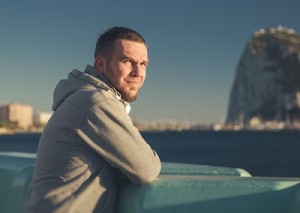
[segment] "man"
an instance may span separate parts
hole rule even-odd
[[[138,131],[133,125],[128,114],[130,108],[128,102],[135,101],[146,77],[146,70],[148,63],[147,46],[142,36],[134,30],[122,27],[113,27],[100,36],[96,46],[94,67],[88,65],[84,72],[74,70],[68,75],[68,79],[61,80],[55,88],[54,95],[53,110],[55,111],[44,130],[40,140],[37,155],[36,166],[32,181],[32,192],[26,206],[26,212],[73,212],[113,212],[115,208],[116,188],[115,178],[123,174],[133,183],[138,184],[150,183],[158,176],[161,166],[158,156],[144,140]]]

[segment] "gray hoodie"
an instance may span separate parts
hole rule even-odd
[[[159,157],[144,140],[137,129],[133,125],[131,120],[126,111],[127,103],[121,100],[120,95],[100,73],[92,67],[88,65],[84,73],[74,69],[68,76],[68,79],[61,80],[55,89],[54,94],[53,108],[54,112],[42,134],[38,148],[36,166],[32,180],[32,192],[26,207],[26,212],[86,212],[114,212],[116,193],[116,185],[115,176],[122,172],[132,183],[139,184],[150,183],[158,176],[161,166]]]

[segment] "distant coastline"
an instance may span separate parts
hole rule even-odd
[[[227,126],[221,123],[201,124],[196,124],[176,122],[156,122],[146,123],[148,122],[143,123],[139,122],[134,124],[140,132],[182,132],[205,131],[216,131],[214,132],[223,131],[255,131],[300,131],[300,125],[290,125],[282,123],[273,122],[259,125],[255,126],[243,126],[237,125],[231,126]],[[0,135],[24,134],[29,133],[42,133],[44,128],[42,127],[33,127],[27,130],[16,128],[12,128],[0,127]]]
[[[28,130],[12,129],[0,127],[0,135],[7,135],[21,133],[41,133],[43,130],[43,128],[36,128]]]

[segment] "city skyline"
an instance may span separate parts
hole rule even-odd
[[[293,0],[286,0],[241,2],[236,0],[231,0],[226,2],[216,1],[200,1],[192,0],[187,2],[166,0],[162,1],[145,1],[141,5],[140,1],[126,1],[121,4],[116,2],[92,1],[83,2],[66,0],[46,2],[32,1],[20,1],[0,2],[0,19],[2,30],[0,42],[1,49],[0,54],[1,61],[0,68],[2,75],[0,82],[0,105],[15,102],[32,105],[36,111],[51,111],[52,94],[55,86],[60,79],[66,78],[68,73],[73,69],[83,70],[87,64],[93,64],[93,51],[98,36],[104,30],[114,25],[130,27],[140,32],[145,38],[149,46],[149,55],[150,63],[145,84],[136,103],[132,104],[131,116],[136,120],[148,121],[155,120],[161,120],[196,121],[200,123],[217,122],[224,121],[226,117],[230,91],[233,83],[237,64],[244,49],[254,32],[260,29],[281,26],[293,29],[300,34],[299,12],[300,2]]]

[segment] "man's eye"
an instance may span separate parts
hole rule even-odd
[[[122,63],[131,63],[131,61],[127,59],[122,61],[124,62]]]
[[[147,67],[148,65],[148,63],[141,63],[142,66]]]

